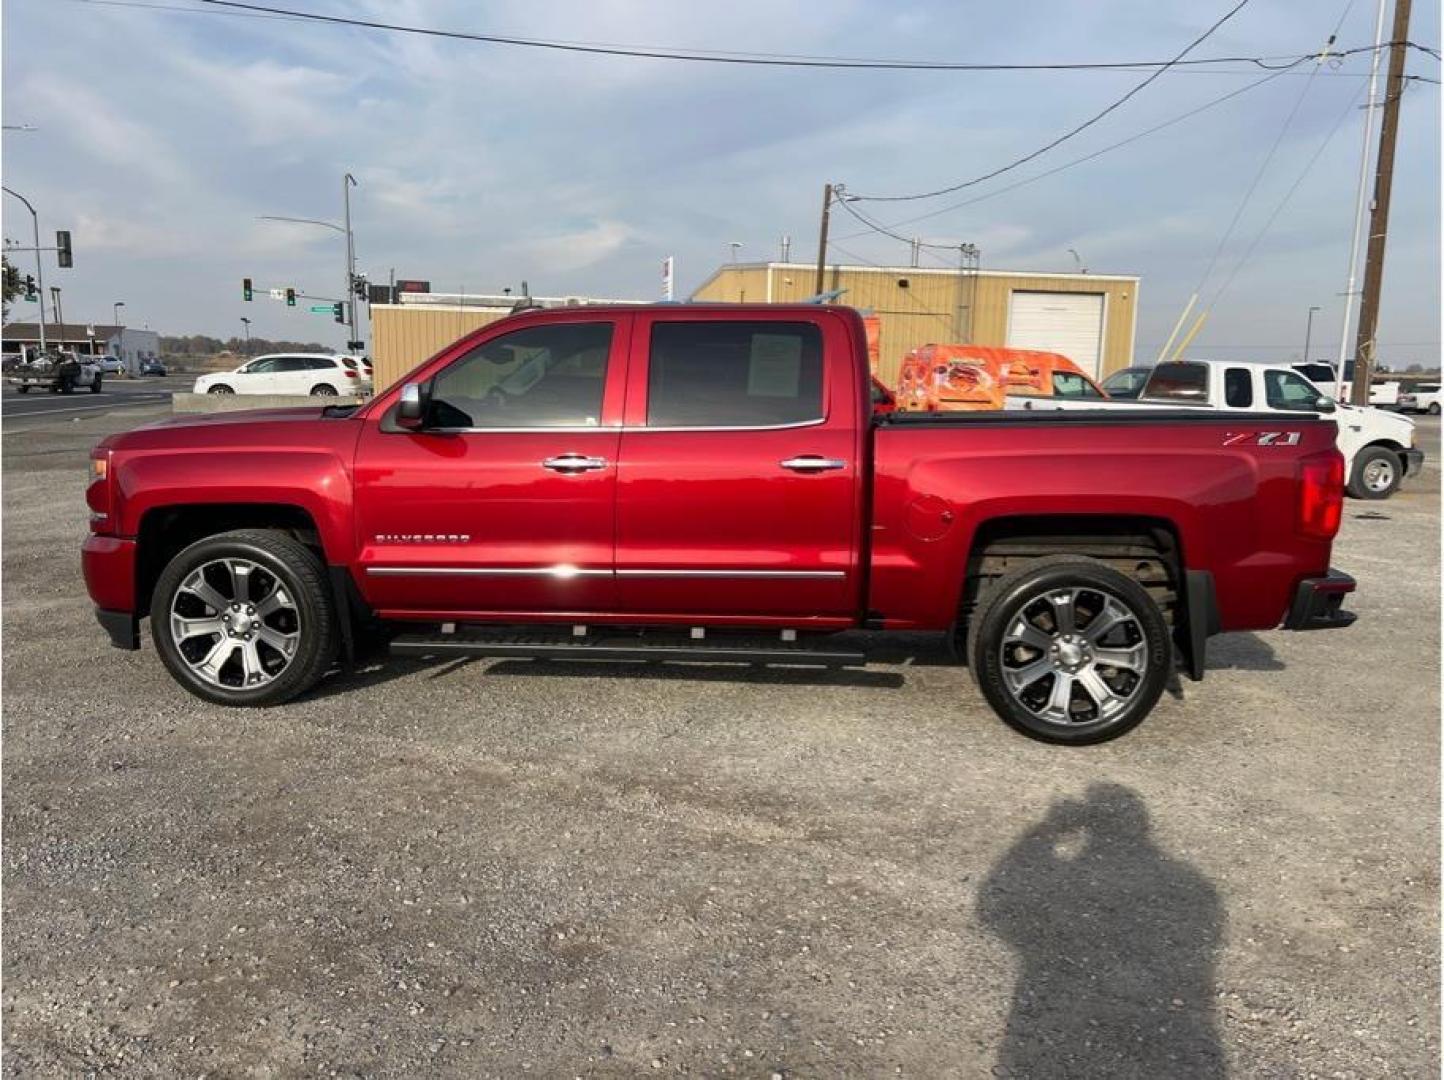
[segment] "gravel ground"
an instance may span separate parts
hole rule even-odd
[[[434,665],[393,661],[341,677],[286,708],[238,713],[198,702],[169,681],[149,645],[134,655],[110,649],[93,619],[77,567],[85,452],[103,430],[138,422],[134,414],[7,430],[4,439],[4,1070],[8,1075],[729,1076],[1435,1076],[1438,1072],[1439,473],[1434,466],[1388,504],[1350,503],[1334,561],[1360,579],[1357,626],[1338,633],[1237,635],[1213,640],[1207,681],[1186,684],[1125,740],[1079,751],[1036,745],[1004,728],[929,637],[897,643],[888,663],[844,676],[491,662]]]

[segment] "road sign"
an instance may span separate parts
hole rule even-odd
[[[272,288],[268,290],[271,299],[283,301],[286,299],[286,290],[283,288]]]
[[[398,279],[395,284],[397,291],[405,293],[429,293],[431,290],[431,285],[429,281],[410,279]]]
[[[311,305],[309,309],[311,313],[324,314],[332,314],[334,309],[332,304],[327,304],[323,305]]]

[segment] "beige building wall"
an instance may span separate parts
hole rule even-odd
[[[408,373],[440,351],[472,331],[497,320],[509,313],[508,309],[433,305],[373,305],[371,310],[373,377],[375,391],[379,392],[404,378]]]
[[[1014,291],[1034,291],[1103,294],[1104,324],[1100,363],[1100,378],[1132,363],[1139,281],[1138,277],[1083,274],[1027,274],[997,271],[969,271],[921,268],[828,266],[823,290],[846,289],[839,302],[880,316],[880,376],[886,385],[894,385],[903,357],[914,347],[931,343],[967,343],[1002,347],[1007,341],[1009,306]],[[691,296],[698,301],[787,303],[804,301],[815,294],[815,265],[774,263],[724,265]]]

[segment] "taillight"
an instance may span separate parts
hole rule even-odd
[[[108,449],[96,448],[92,453],[89,464],[90,482],[86,491],[86,499],[90,512],[90,527],[92,532],[103,533],[110,531],[112,527],[111,515],[112,511],[110,464],[110,453]]]
[[[345,377],[354,379],[359,377],[356,371],[348,368],[344,371]]]
[[[1304,459],[1301,465],[1299,528],[1303,535],[1323,540],[1331,540],[1338,532],[1341,522],[1344,488],[1344,469],[1342,456],[1336,449],[1325,454]]]

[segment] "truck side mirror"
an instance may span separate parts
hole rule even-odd
[[[1323,396],[1317,400],[1314,407],[1315,411],[1324,414],[1331,414],[1337,411],[1337,404],[1333,398],[1328,396]]]
[[[400,427],[412,430],[423,429],[429,401],[429,387],[419,383],[410,382],[403,385],[395,416],[395,422]]]

